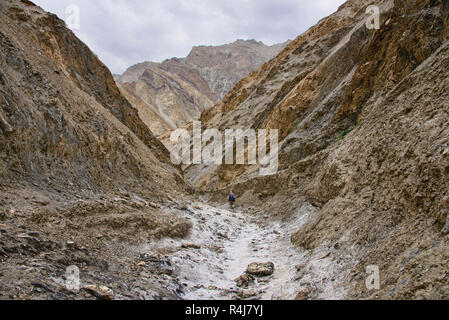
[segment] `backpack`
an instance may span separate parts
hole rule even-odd
[[[234,194],[230,194],[229,197],[229,201],[235,201],[235,197]]]

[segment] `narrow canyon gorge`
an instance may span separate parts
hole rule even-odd
[[[270,46],[256,40],[240,40],[220,46],[196,46],[186,58],[170,58],[160,63],[149,61],[135,64],[122,74],[113,75],[105,64],[59,18],[27,0],[0,0],[0,298],[9,299],[221,300],[392,299],[448,299],[449,293],[449,12],[448,0],[348,0],[335,12],[292,40]],[[204,129],[279,130],[278,165],[276,174],[260,175],[261,164],[173,164],[171,133],[180,128],[191,130],[193,121],[200,121]],[[367,7],[374,4],[380,9],[380,28],[367,29]],[[367,281],[373,268],[379,272],[378,287],[372,288]],[[236,195],[235,206],[226,200],[230,190]],[[226,152],[235,148],[220,142]]]

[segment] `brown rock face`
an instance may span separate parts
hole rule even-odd
[[[128,97],[141,114],[150,113],[154,114],[154,120],[143,118],[145,122],[158,137],[163,138],[172,130],[178,127],[183,127],[187,124],[199,118],[202,112],[212,107],[242,78],[268,60],[274,57],[286,44],[282,44],[271,46],[266,46],[262,42],[238,40],[234,43],[216,47],[210,46],[202,46],[193,48],[189,56],[183,59],[172,58],[161,63],[144,62],[131,67],[122,75],[115,77],[124,95]]]
[[[75,35],[66,29],[64,22],[60,20],[54,15],[50,14],[37,18],[35,22],[35,28],[40,31],[34,34],[38,43],[46,54],[60,65],[78,87],[94,98],[124,124],[146,144],[161,148],[162,146],[139,117],[137,112],[125,98],[121,95],[109,70],[90,50],[86,45],[77,39]]]
[[[349,288],[347,296],[353,298],[442,298],[448,295],[449,282],[446,276],[449,244],[444,234],[448,211],[447,204],[449,185],[446,176],[449,171],[448,90],[449,55],[448,30],[449,5],[447,1],[380,1],[381,25],[380,30],[367,30],[365,9],[372,1],[347,1],[339,10],[290,43],[278,56],[238,83],[219,104],[203,113],[201,119],[208,128],[274,128],[280,130],[279,172],[274,176],[258,177],[257,166],[190,166],[184,174],[196,185],[205,189],[217,189],[217,200],[230,189],[240,195],[240,201],[253,205],[258,204],[274,216],[294,218],[305,204],[313,209],[307,221],[292,237],[293,243],[314,252],[320,248],[333,248],[325,259],[345,261],[345,271],[337,281]],[[380,270],[380,290],[370,291],[365,285],[367,265],[377,265]]]
[[[55,15],[49,14],[27,1],[2,1],[0,8],[2,23],[0,27],[0,88],[1,98],[0,121],[0,172],[2,184],[21,177],[27,181],[45,181],[54,185],[76,185],[93,190],[126,187],[127,182],[132,190],[137,176],[147,181],[148,187],[157,185],[155,176],[164,176],[176,184],[182,180],[181,172],[170,164],[168,151],[152,133],[140,118],[137,111],[121,94],[110,72],[97,58]],[[119,185],[117,181],[125,183]]]
[[[274,128],[280,130],[279,172],[270,176],[258,176],[259,165],[217,166],[191,165],[184,173],[194,184],[210,192],[200,197],[222,202],[230,189],[238,196],[239,208],[248,205],[248,218],[273,225],[278,237],[282,231],[289,236],[301,255],[279,256],[278,250],[267,252],[277,265],[253,263],[247,273],[277,277],[285,274],[300,289],[296,299],[312,299],[333,291],[338,298],[363,299],[446,299],[449,295],[448,261],[449,257],[449,63],[449,2],[445,0],[385,0],[377,2],[381,10],[381,29],[372,31],[365,28],[367,0],[351,0],[292,42],[276,57],[239,82],[216,106],[202,113],[203,128]],[[0,192],[0,260],[0,296],[14,299],[49,298],[53,299],[94,298],[177,298],[181,287],[176,285],[170,259],[135,252],[137,245],[165,237],[185,238],[199,222],[217,222],[181,214],[191,206],[183,199],[191,190],[178,169],[169,163],[167,151],[144,124],[158,118],[160,131],[179,125],[166,113],[176,104],[178,121],[193,115],[180,107],[188,103],[202,111],[198,101],[212,101],[224,86],[209,68],[216,62],[190,57],[194,63],[205,62],[193,73],[183,60],[147,65],[134,81],[122,84],[121,91],[131,99],[135,109],[121,93],[104,65],[55,17],[26,1],[0,1]],[[60,277],[72,263],[81,263],[84,283],[78,293],[67,291]],[[207,247],[201,242],[180,249],[202,253]],[[241,289],[237,294],[241,299],[259,295],[258,291]],[[243,287],[251,284],[252,276],[235,279]],[[219,244],[234,240],[221,229]],[[378,282],[370,277],[378,273],[379,287],[369,287]],[[173,249],[166,247],[160,252],[166,255]],[[271,233],[263,228],[263,238]]]

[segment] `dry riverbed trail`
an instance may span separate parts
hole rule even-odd
[[[262,217],[250,213],[237,207],[233,209],[199,203],[188,206],[185,212],[193,224],[191,233],[187,239],[178,240],[166,239],[141,246],[138,251],[157,255],[172,252],[166,256],[176,268],[179,282],[183,284],[182,299],[294,299],[299,293],[307,295],[314,291],[322,298],[339,298],[343,293],[331,285],[327,279],[320,274],[322,265],[332,272],[326,259],[319,261],[315,266],[311,265],[307,278],[302,274],[307,265],[307,261],[311,260],[311,254],[292,246],[290,239],[291,234],[307,220],[304,214],[310,214],[307,207],[301,208],[299,217],[289,221],[265,223]],[[310,282],[314,282],[316,288],[310,287]],[[172,248],[181,248],[174,252]]]

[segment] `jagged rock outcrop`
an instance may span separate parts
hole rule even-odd
[[[326,259],[333,259],[333,264],[342,270],[331,285],[346,287],[350,298],[445,298],[449,285],[446,275],[449,244],[443,230],[448,217],[449,133],[445,124],[448,120],[449,59],[448,28],[449,5],[448,1],[378,1],[381,12],[381,26],[379,30],[367,30],[365,10],[371,1],[349,0],[336,13],[324,19],[293,41],[275,58],[241,81],[217,106],[204,112],[201,118],[204,127],[224,129],[236,127],[249,128],[271,128],[280,130],[279,172],[274,176],[258,176],[258,166],[212,166],[194,165],[187,168],[185,175],[201,189],[218,189],[216,196],[222,198],[231,188],[241,202],[264,207],[265,211],[276,217],[290,218],[300,215],[307,217],[307,223],[291,237],[294,244],[312,253],[321,250],[327,251]],[[377,265],[381,273],[381,290],[369,291],[365,285],[367,265]]]
[[[220,46],[202,46],[194,47],[185,60],[186,64],[190,66],[200,74],[208,84],[212,92],[221,99],[233,88],[236,83],[267,61],[273,58],[287,45],[288,41],[284,43],[268,46],[262,42],[254,40],[243,40],[239,39],[233,43]]]
[[[116,75],[115,78],[122,90],[123,94],[133,101],[138,100],[135,106],[142,115],[149,112],[155,114],[154,120],[149,119],[146,123],[157,136],[162,138],[175,128],[182,127],[199,118],[202,112],[212,107],[242,78],[268,60],[274,57],[287,43],[267,46],[261,42],[238,40],[234,43],[221,46],[204,46],[194,47],[188,56],[182,59],[175,58],[167,60],[161,63],[146,62],[137,64],[131,67],[121,75]],[[146,111],[149,107],[150,111]]]

